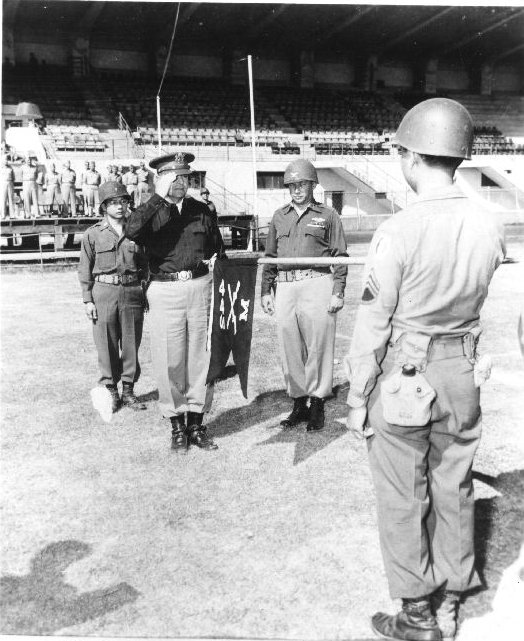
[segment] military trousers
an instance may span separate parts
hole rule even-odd
[[[86,185],[85,191],[86,205],[89,208],[93,208],[97,204],[98,196],[98,185]]]
[[[66,215],[70,210],[71,216],[76,216],[76,187],[69,183],[63,183],[61,188],[61,192],[65,209]]]
[[[0,208],[0,217],[5,219],[8,215],[14,219],[15,215],[14,186],[12,181],[2,181],[1,185]],[[8,205],[8,209],[6,212],[6,203]]]
[[[199,278],[183,281],[152,281],[148,289],[147,295],[150,311],[151,356],[153,373],[158,387],[160,408],[164,418],[170,418],[188,411],[199,413],[207,412],[210,408],[213,395],[213,385],[206,385],[206,381],[210,359],[210,353],[207,349],[207,336],[211,297],[212,275],[208,274]]]
[[[481,585],[474,564],[474,500],[472,478],[472,465],[481,435],[481,414],[478,388],[474,385],[473,365],[466,355],[449,355],[450,350],[435,344],[431,349],[424,376],[437,393],[431,408],[431,417],[428,425],[408,427],[387,423],[384,419],[379,386],[396,365],[393,350],[389,350],[382,365],[383,373],[379,378],[368,402],[368,423],[375,433],[367,440],[370,465],[376,492],[380,542],[391,598],[414,598],[430,594],[439,587],[462,592]]]
[[[24,208],[25,217],[28,218],[31,216],[31,207],[35,208],[35,215],[39,215],[39,206],[38,193],[37,186],[35,181],[26,180],[22,182],[23,187],[22,189],[22,193]]]
[[[100,373],[100,385],[117,384],[120,380],[130,383],[136,382],[140,375],[140,367],[138,355],[142,337],[144,316],[144,298],[142,289],[140,285],[117,285],[95,282],[93,287],[92,294],[98,317],[93,324],[93,335],[98,355],[98,361]]]
[[[55,201],[58,206],[59,204],[61,193],[59,186],[56,184],[50,184],[47,188],[47,200],[46,205],[52,207],[55,203]]]
[[[278,340],[282,361],[282,368],[288,395],[293,398],[308,396],[323,398],[332,395],[334,349],[336,326],[336,314],[332,314],[327,311],[332,295],[333,281],[331,273],[318,277],[289,282],[278,282],[276,291],[275,304]]]

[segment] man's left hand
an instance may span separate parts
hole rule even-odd
[[[328,312],[331,313],[337,313],[343,307],[344,303],[344,299],[339,297],[335,295],[332,295],[328,307]]]

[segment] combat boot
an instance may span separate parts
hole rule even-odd
[[[179,453],[187,453],[187,451],[189,444],[183,415],[178,415],[170,418],[172,430],[171,437],[171,449]]]
[[[311,397],[310,404],[310,419],[306,427],[306,431],[318,431],[323,429],[325,421],[324,406],[324,399],[315,397]]]
[[[389,615],[379,612],[372,617],[371,625],[374,632],[386,639],[402,641],[442,641],[442,637],[435,618],[431,612],[429,597],[424,597],[416,599],[402,599],[402,609],[397,615]]]
[[[457,623],[461,594],[459,592],[444,590],[438,590],[431,598],[434,611],[439,629],[440,629],[443,641],[451,641],[455,638],[457,631]]]
[[[134,387],[133,383],[127,382],[123,382],[122,401],[123,406],[127,406],[136,411],[146,409],[146,405],[139,400],[134,393]]]
[[[281,421],[280,425],[285,429],[291,429],[301,422],[308,421],[310,417],[310,410],[307,404],[308,397],[306,396],[294,398],[294,404],[293,409],[289,416]]]
[[[206,427],[202,425],[203,417],[203,413],[189,412],[188,411],[187,416],[188,428],[187,426],[188,442],[189,445],[195,445],[201,449],[207,450],[209,451],[218,449],[218,446],[208,437]]]
[[[112,384],[107,384],[106,387],[109,391],[111,395],[111,402],[112,406],[111,407],[113,413],[117,412],[121,405],[121,401],[118,390],[116,385]]]

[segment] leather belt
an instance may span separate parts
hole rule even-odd
[[[101,282],[106,284],[119,285],[138,285],[139,281],[135,275],[131,274],[127,275],[111,274],[99,274],[94,277],[96,281]]]
[[[186,281],[203,276],[209,273],[209,271],[197,270],[183,270],[176,272],[163,272],[155,274],[151,274],[150,279],[152,281]]]
[[[309,268],[311,269],[300,269],[284,270],[278,271],[277,278],[277,282],[289,282],[298,281],[306,279],[320,277],[330,273],[329,270],[318,270]]]

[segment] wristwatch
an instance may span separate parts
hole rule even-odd
[[[335,293],[334,295],[339,298],[342,299],[344,299],[344,294],[342,293]]]

